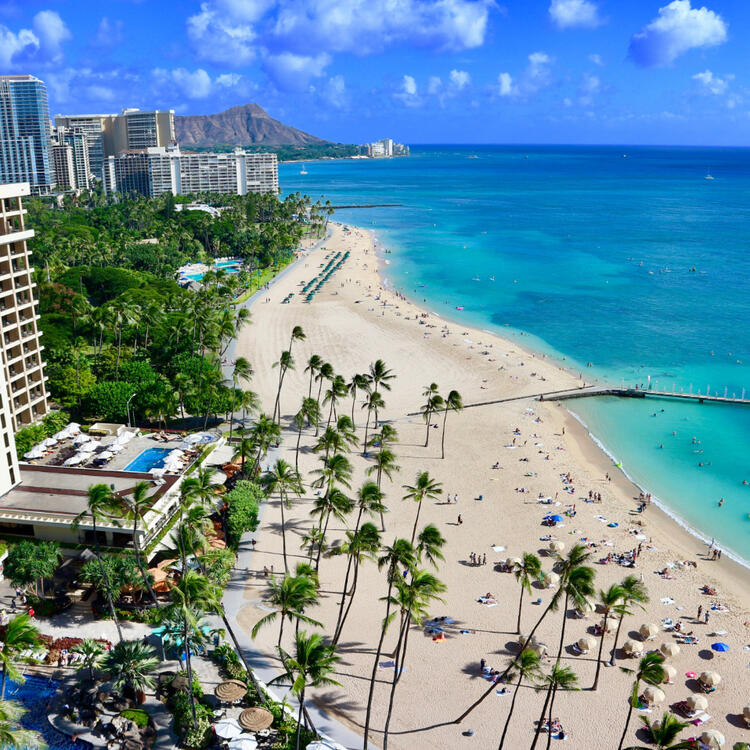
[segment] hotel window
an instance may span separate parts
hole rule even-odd
[[[16,482],[15,472],[13,466],[12,468],[12,464],[9,468],[10,477],[11,481],[11,484],[15,484]]]

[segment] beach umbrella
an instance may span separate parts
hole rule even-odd
[[[225,739],[229,739],[237,737],[243,733],[243,731],[237,720],[232,718],[227,718],[216,722],[213,726],[215,734],[219,737]]]
[[[549,649],[545,643],[532,643],[531,648],[536,655],[540,658],[544,657]]]
[[[700,736],[700,741],[709,747],[716,746],[722,747],[725,743],[725,738],[720,732],[714,729],[707,729]]]
[[[557,541],[551,541],[548,546],[549,550],[554,553],[560,554],[564,551],[565,547],[564,543]]]
[[[98,454],[97,458],[107,460],[112,458],[114,454],[113,454],[111,450],[107,450]]]
[[[529,640],[529,636],[525,635],[520,635],[518,638],[518,644],[522,647],[529,641],[527,648],[532,648],[538,643],[536,637],[532,636]]]
[[[640,635],[646,640],[650,640],[654,638],[659,632],[659,628],[657,625],[650,623],[645,623],[640,626],[639,631]]]
[[[577,642],[578,647],[582,652],[587,652],[594,648],[596,644],[596,642],[594,638],[590,636],[582,636]]]
[[[77,455],[72,456],[65,460],[64,466],[73,466],[79,464],[82,460],[82,456],[79,454],[75,454]]]
[[[548,588],[552,588],[558,585],[560,580],[560,576],[557,573],[552,572],[544,574],[544,580]]]
[[[239,680],[228,680],[221,683],[215,688],[214,692],[217,698],[222,701],[232,703],[242,699],[245,695],[247,691],[247,685],[243,682]]]
[[[337,746],[331,742],[325,740],[319,739],[307,745],[307,750],[337,750]]]
[[[255,732],[261,731],[270,727],[273,722],[273,714],[267,709],[259,707],[252,707],[243,710],[239,717],[238,721],[244,729]]]
[[[611,633],[615,631],[617,626],[617,621],[615,618],[609,617],[606,622],[606,632]],[[603,630],[605,627],[605,621],[603,617],[599,623],[599,627]]]
[[[699,681],[704,685],[710,687],[714,687],[718,685],[721,681],[721,676],[717,672],[711,671],[706,671],[701,673],[699,677]]]
[[[673,684],[674,679],[677,674],[677,670],[672,666],[668,664],[661,665],[665,675],[665,677],[662,684]]]
[[[564,521],[564,517],[556,514],[554,515],[548,516],[548,519],[549,518],[556,523],[559,523]]]
[[[648,704],[653,704],[663,702],[666,698],[665,693],[660,689],[656,687],[652,686],[647,686],[643,692],[643,696],[645,700]]]
[[[714,651],[719,652],[727,652],[731,649],[728,644],[721,642],[716,642],[718,643],[713,643],[711,647]]]
[[[659,652],[666,658],[671,658],[676,656],[680,653],[680,649],[678,645],[674,643],[662,643],[659,648]]]
[[[259,744],[253,735],[244,734],[234,738],[229,741],[228,746],[229,750],[256,750]]]
[[[622,647],[624,652],[630,656],[640,655],[643,651],[643,646],[642,642],[631,640],[630,639],[625,641]]]
[[[36,445],[31,450],[24,454],[24,458],[31,460],[32,459],[37,459],[43,457],[44,453],[44,449],[41,445]]]
[[[693,711],[703,710],[707,709],[708,705],[708,701],[706,697],[699,694],[695,694],[690,696],[686,699],[686,703],[689,709]]]

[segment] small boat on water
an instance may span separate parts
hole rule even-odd
[[[464,311],[464,306],[456,306],[456,310],[462,311],[463,309]]]
[[[304,164],[303,163],[302,168],[299,173],[301,175],[307,175],[308,173],[306,169]]]
[[[476,282],[480,281],[480,278],[476,276],[472,278],[472,281],[476,281]]]
[[[711,174],[709,169],[704,177],[705,180],[714,180],[715,178]]]

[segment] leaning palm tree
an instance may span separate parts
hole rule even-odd
[[[568,690],[578,690],[577,683],[578,679],[575,673],[572,669],[556,664],[553,668],[551,673],[544,678],[552,691],[548,690],[549,700],[549,706],[547,714],[547,727],[548,727],[546,748],[549,750],[552,737],[551,725],[552,725],[553,708],[556,694],[559,689]],[[535,744],[545,723],[545,712],[543,710],[538,723],[535,735],[534,744]]]
[[[318,603],[318,593],[316,583],[311,577],[304,575],[293,576],[286,573],[280,581],[274,576],[270,581],[270,592],[268,598],[269,604],[277,608],[260,619],[252,629],[252,638],[256,637],[261,628],[273,622],[280,616],[280,624],[277,645],[281,647],[285,619],[291,621],[300,621],[319,627],[323,627],[321,623],[304,614],[304,609]]]
[[[632,614],[630,608],[634,605],[644,609],[643,605],[650,601],[645,584],[636,577],[632,575],[627,575],[620,584],[622,591],[622,615],[619,619],[611,654],[610,665],[614,667],[616,660],[616,653],[620,632],[626,615]]]
[[[607,633],[607,626],[611,617],[619,616],[621,620],[625,613],[622,606],[622,601],[624,593],[622,587],[618,584],[613,584],[605,591],[600,589],[598,597],[600,608],[603,614],[603,631],[601,635],[597,657],[597,663],[594,681],[591,690],[596,691],[598,687],[598,683],[600,674],[603,648]]]
[[[678,736],[685,728],[690,727],[689,723],[681,721],[669,711],[663,713],[662,718],[657,721],[652,721],[647,717],[640,717],[642,722],[650,737],[652,742],[657,746],[657,750],[695,750],[698,746],[695,740],[677,741]],[[627,750],[650,750],[641,746],[627,748]]]
[[[331,686],[341,686],[331,676],[340,658],[336,655],[332,646],[326,644],[320,634],[307,635],[303,630],[296,635],[294,656],[279,647],[280,657],[285,670],[284,674],[270,681],[269,684],[276,684],[280,682],[289,682],[293,693],[299,702],[299,709],[296,736],[296,750],[300,750],[301,732],[305,710],[305,692],[308,687]],[[312,727],[313,732],[317,738],[317,731]]]
[[[432,424],[432,416],[443,408],[444,404],[443,399],[438,392],[439,387],[436,383],[432,383],[425,388],[422,395],[426,399],[425,403],[421,408],[421,412],[426,424],[426,434],[425,447],[428,447],[430,431]]]
[[[18,723],[27,710],[22,705],[12,701],[0,701],[0,747],[7,748],[15,748],[19,750],[45,750],[47,746],[44,742],[42,735],[35,731],[19,728]]]
[[[94,683],[94,670],[100,666],[106,651],[101,642],[90,638],[86,638],[80,643],[72,647],[71,651],[80,655],[82,667],[88,669],[89,673],[89,680]]]
[[[340,399],[347,395],[347,387],[345,379],[339,375],[335,375],[330,385],[330,388],[325,392],[323,400],[324,405],[329,403],[329,412],[326,424],[327,428],[336,414],[336,407]]]
[[[122,643],[123,637],[111,593],[112,588],[102,561],[99,540],[99,533],[97,529],[97,522],[112,522],[118,513],[119,499],[114,497],[112,491],[108,485],[99,483],[88,487],[87,507],[72,520],[71,528],[75,531],[87,517],[91,517],[96,558],[97,558],[102,578],[105,583],[104,587],[111,615],[117,630],[119,639]]]
[[[531,582],[540,580],[543,576],[541,563],[538,557],[532,553],[524,553],[522,560],[514,562],[514,574],[517,581],[520,585],[520,592],[517,621],[517,628],[516,632],[520,634],[521,630],[521,620],[522,606],[524,593],[531,594]]]
[[[343,523],[354,508],[352,500],[336,487],[332,487],[330,491],[316,499],[311,514],[319,517],[319,523],[317,530],[321,533],[316,537],[317,551],[315,569],[318,570],[322,552],[326,542],[326,536],[331,515]],[[312,561],[312,547],[309,557]]]
[[[423,499],[427,498],[432,499],[436,499],[438,495],[442,494],[442,487],[440,483],[432,479],[426,470],[417,474],[415,485],[411,486],[405,484],[402,488],[408,491],[402,498],[404,500],[412,500],[418,504],[418,508],[413,527],[411,542],[413,545],[416,534],[417,527]]]
[[[445,437],[448,411],[460,412],[463,408],[462,398],[459,392],[455,390],[451,390],[447,396],[443,401],[442,407],[443,411],[443,421],[441,441],[441,458],[444,459],[445,455]]]
[[[377,418],[378,410],[386,406],[381,394],[377,391],[367,392],[367,396],[362,405],[362,409],[367,409],[367,417],[363,442],[363,447],[362,454],[366,456],[368,444],[367,438],[370,424],[371,415],[375,414],[375,428],[377,428]]]
[[[620,670],[626,673],[635,675],[635,679],[629,700],[629,707],[625,727],[618,746],[618,750],[622,750],[631,719],[633,710],[638,704],[639,698],[641,681],[651,685],[657,685],[664,681],[665,676],[664,663],[664,657],[658,652],[652,652],[646,654],[640,661],[636,670],[621,667]]]
[[[6,628],[0,650],[0,666],[2,670],[2,683],[0,689],[0,701],[4,701],[7,679],[9,678],[17,682],[23,682],[24,678],[13,662],[21,652],[35,647],[39,640],[39,632],[27,614],[20,614],[10,620]]]
[[[286,536],[285,507],[289,507],[289,493],[292,492],[299,496],[302,492],[302,486],[299,473],[290,466],[282,459],[278,459],[274,467],[262,476],[261,483],[268,495],[278,492],[280,500],[283,557],[285,570],[288,573],[288,565],[286,543]]]
[[[153,648],[139,640],[135,641],[122,641],[115,645],[105,656],[102,661],[102,669],[112,676],[114,689],[121,690],[127,688],[134,693],[143,692],[154,687],[155,683],[150,673],[159,668],[160,662]]]
[[[516,661],[517,678],[509,711],[504,726],[499,745],[499,750],[503,748],[510,723],[514,710],[518,693],[522,680],[526,680],[533,684],[541,678],[540,659],[538,655],[531,649],[524,649]]]
[[[279,367],[279,375],[277,392],[272,416],[272,420],[275,421],[278,413],[278,424],[281,420],[280,397],[284,379],[288,370],[294,370],[295,363],[291,353],[292,352],[287,350],[282,352],[278,361],[273,365]]]
[[[392,546],[383,548],[382,553],[378,560],[379,569],[386,568],[386,579],[388,583],[387,593],[384,599],[386,603],[386,612],[382,623],[380,636],[371,673],[365,722],[363,750],[367,750],[370,721],[377,671],[388,626],[391,621],[392,592],[394,584],[399,578],[398,568],[412,570],[417,562],[414,549],[411,543],[404,539],[395,539]]]
[[[329,363],[323,362],[318,369],[315,379],[318,383],[318,390],[316,400],[319,408],[320,408],[321,394],[324,381],[332,381],[335,376],[333,366]],[[317,425],[315,434],[317,437],[319,430],[319,425]]]
[[[303,341],[307,338],[301,326],[293,326],[290,336],[290,341],[288,351],[291,353],[293,347],[294,341]]]
[[[357,391],[364,392],[369,388],[370,384],[369,374],[354,374],[347,387],[352,399],[351,418],[353,424],[355,419],[354,415],[357,395]]]
[[[309,372],[310,376],[309,380],[308,397],[311,397],[313,380],[317,375],[323,362],[319,355],[313,353],[310,357],[305,368],[305,372]]]
[[[307,397],[303,397],[299,411],[294,415],[294,423],[297,428],[298,432],[295,450],[295,469],[298,470],[298,461],[302,431],[306,423],[309,426],[314,424],[317,426],[320,419],[320,412],[317,403],[314,399]]]

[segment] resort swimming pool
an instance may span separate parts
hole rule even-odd
[[[8,679],[6,690],[6,699],[17,701],[23,705],[28,711],[20,720],[20,724],[23,728],[39,732],[50,750],[78,750],[91,749],[91,744],[81,741],[74,741],[54,729],[47,720],[47,705],[56,693],[58,689],[58,683],[54,680],[36,675],[27,675],[23,685]]]
[[[147,449],[142,452],[125,467],[124,471],[141,472],[147,472],[155,468],[163,468],[166,458],[172,449],[166,448],[153,448]]]

